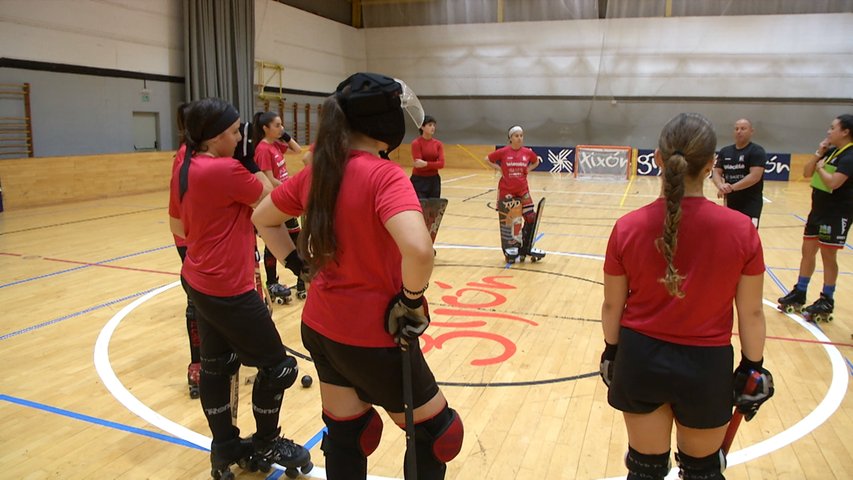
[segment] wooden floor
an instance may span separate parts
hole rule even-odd
[[[180,264],[167,225],[167,192],[0,213],[0,465],[6,479],[208,479],[207,429],[198,401],[188,399],[185,377],[188,353],[184,319],[184,296],[177,283]],[[543,263],[504,267],[493,204],[497,179],[489,170],[443,170],[443,193],[451,201],[438,236],[436,265],[430,290],[433,324],[424,338],[425,353],[451,403],[464,419],[466,437],[460,456],[449,465],[448,479],[592,479],[625,476],[622,460],[627,445],[622,416],[606,404],[606,389],[596,374],[601,346],[602,257],[612,224],[621,215],[654,199],[660,186],[654,177],[625,181],[584,180],[538,173],[529,178],[534,198],[548,197],[539,246],[549,253]],[[816,328],[775,310],[775,300],[796,282],[802,226],[810,204],[807,184],[766,182],[761,231],[767,265],[765,289],[768,338],[765,364],[774,374],[778,392],[752,422],[743,424],[730,456],[729,479],[853,479],[853,403],[847,393],[853,349],[853,249],[849,246],[839,254],[840,270],[835,321]],[[318,440],[322,427],[317,387],[288,389],[281,422],[284,434],[310,446],[317,465],[313,478],[325,478]],[[369,460],[372,477],[402,478],[403,434],[387,420],[381,445]],[[302,301],[275,307],[274,315],[287,347],[304,356],[298,329]],[[252,433],[249,385],[242,386],[239,421],[244,433]],[[820,273],[813,281],[810,297],[816,296],[821,282]],[[311,362],[303,358],[300,369],[314,375]],[[265,474],[245,472],[237,478],[267,478]]]

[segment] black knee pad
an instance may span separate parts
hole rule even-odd
[[[298,255],[297,251],[293,250],[285,259],[285,267],[293,273],[297,277],[299,277],[303,270],[303,261]]]
[[[422,456],[429,455],[440,463],[447,463],[458,455],[463,444],[464,432],[463,424],[457,412],[447,405],[437,415],[430,419],[415,425],[415,434],[418,460],[420,464]]]
[[[328,434],[324,438],[322,448],[327,454],[329,449],[339,448],[356,451],[362,456],[366,457],[373,453],[379,444],[383,429],[383,423],[376,409],[372,407],[364,413],[353,419],[335,419],[323,412],[322,418],[328,429]]]
[[[288,355],[282,362],[273,367],[263,367],[259,368],[258,374],[255,379],[254,388],[257,388],[270,391],[281,392],[293,385],[298,375],[298,366],[295,358]]]
[[[629,471],[627,479],[632,480],[663,480],[669,472],[671,467],[670,452],[649,455],[640,453],[629,446],[625,459],[625,464]]]
[[[324,412],[322,418],[327,427],[327,431],[324,435],[321,445],[325,458],[325,466],[328,477],[343,480],[363,480],[367,474],[367,457],[378,447],[383,429],[382,421],[375,409],[372,407],[364,413],[353,419],[335,419]]]
[[[201,369],[204,374],[229,377],[239,371],[240,363],[236,354],[232,352],[218,357],[201,357]]]
[[[725,453],[721,450],[718,451],[708,456],[699,458],[690,456],[679,451],[676,455],[676,460],[679,466],[681,472],[679,477],[685,480],[724,480],[723,473],[727,467]]]

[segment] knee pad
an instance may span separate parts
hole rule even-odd
[[[360,456],[366,457],[373,453],[379,445],[383,429],[383,423],[377,411],[372,407],[364,413],[353,419],[336,419],[324,412],[322,418],[327,427],[328,433],[323,442],[322,449],[328,454],[330,450],[334,453],[335,448],[349,450],[353,452],[357,451]]]
[[[293,273],[297,277],[299,277],[303,270],[303,261],[298,255],[297,251],[293,250],[286,258],[285,261],[285,267]]]
[[[681,478],[685,480],[722,480],[726,477],[722,476],[727,464],[725,454],[722,450],[718,451],[708,456],[699,458],[690,456],[679,451],[676,455],[676,460],[679,466],[681,473]]]
[[[294,357],[288,355],[282,362],[273,367],[263,367],[259,368],[258,374],[255,379],[254,388],[257,388],[270,391],[281,392],[293,385],[298,375],[298,368],[297,363]]]
[[[201,357],[201,369],[205,374],[212,375],[229,377],[237,373],[240,367],[240,363],[236,354],[234,352],[215,357]]]
[[[264,252],[263,258],[264,262],[264,266],[267,268],[273,268],[277,265],[277,260],[270,250],[265,247]]]
[[[625,459],[625,464],[629,471],[628,479],[648,479],[663,480],[668,473],[671,467],[670,452],[649,455],[640,453],[629,446]]]
[[[439,462],[446,463],[456,457],[461,449],[464,436],[464,430],[462,422],[457,412],[446,405],[443,410],[432,418],[415,425],[415,436],[418,447],[418,457],[420,462],[420,456],[427,451]]]

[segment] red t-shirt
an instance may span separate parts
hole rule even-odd
[[[733,322],[733,302],[741,275],[757,275],[764,272],[763,251],[758,233],[748,217],[739,212],[722,207],[702,197],[685,197],[682,201],[682,214],[674,263],[680,275],[687,276],[680,286],[685,295],[682,299],[669,295],[664,285],[658,280],[664,276],[666,264],[662,254],[657,250],[655,242],[662,234],[666,200],[661,199],[625,215],[616,222],[609,239],[604,266],[604,273],[616,276],[627,275],[629,292],[620,324],[648,336],[676,344],[703,346],[724,346],[730,344]]]
[[[302,319],[305,324],[331,340],[348,345],[368,347],[390,347],[395,345],[393,338],[384,329],[386,307],[392,298],[401,290],[402,280],[400,251],[384,225],[389,218],[403,211],[421,211],[420,205],[411,183],[399,165],[362,151],[352,150],[346,164],[335,210],[336,260],[327,264],[312,281],[309,295],[303,310]],[[298,216],[304,212],[311,183],[312,167],[308,166],[272,191],[271,198],[276,207],[289,215]]]
[[[282,183],[288,178],[288,173],[286,168],[285,153],[288,149],[288,146],[282,142],[278,141],[271,143],[261,140],[255,148],[254,155],[254,159],[261,171],[272,171],[273,176]]]
[[[197,155],[192,158],[189,173],[189,186],[182,200],[179,200],[179,175],[177,170],[172,176],[170,188],[169,216],[182,219],[186,233],[187,252],[181,273],[184,278],[194,289],[209,295],[221,297],[238,295],[254,289],[254,257],[255,235],[251,219],[252,209],[250,205],[258,200],[263,190],[263,184],[234,158],[215,158],[204,155]]]
[[[417,138],[412,142],[411,149],[413,160],[417,159],[421,159],[427,162],[427,166],[419,168],[413,168],[412,174],[416,176],[422,176],[426,177],[438,175],[438,170],[444,167],[445,163],[443,144],[438,140],[434,138],[426,140],[422,136]]]
[[[185,144],[181,144],[173,160],[172,171],[172,175],[175,176],[179,170],[181,164],[186,151],[186,147]],[[179,247],[186,247],[186,242],[183,238],[173,234],[173,238],[176,246]]]
[[[508,145],[488,154],[488,158],[491,163],[500,165],[502,174],[499,184],[500,193],[510,193],[520,197],[529,190],[527,181],[528,171],[528,166],[536,162],[538,157],[531,149],[524,147],[515,150]]]

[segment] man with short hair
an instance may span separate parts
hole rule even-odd
[[[725,198],[725,205],[750,217],[754,226],[758,229],[763,203],[763,177],[766,165],[766,153],[763,147],[750,141],[754,133],[751,122],[747,119],[743,118],[736,121],[734,127],[735,143],[722,148],[717,156],[717,160],[713,170],[712,179],[718,190],[718,198]]]

